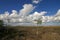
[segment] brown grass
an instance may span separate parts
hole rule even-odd
[[[15,27],[11,27],[17,29],[19,31],[26,31],[27,32],[25,37],[22,37],[22,40],[60,40],[60,26],[33,26],[35,27],[31,26],[19,26]],[[38,30],[38,35],[37,33]],[[11,28],[10,26],[9,28]],[[25,34],[25,33],[24,32],[24,34]]]
[[[7,26],[7,30],[2,30],[4,31],[2,35],[4,36],[4,38],[3,36],[1,40],[60,40],[60,26],[14,26],[16,27],[9,26],[11,27]],[[3,35],[5,34],[5,36]],[[0,33],[1,33],[1,32],[0,31]],[[6,33],[7,33],[7,34],[6,35]]]

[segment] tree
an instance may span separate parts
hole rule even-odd
[[[3,27],[4,23],[3,20],[0,20],[0,27]]]
[[[37,22],[37,24],[42,24],[42,20],[40,19],[38,19]]]
[[[41,18],[37,20],[35,20],[37,23],[36,22],[37,26],[37,32],[36,33],[38,38],[38,31],[39,33],[38,24],[42,24],[42,22]]]

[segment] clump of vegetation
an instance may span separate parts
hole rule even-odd
[[[0,22],[0,28],[3,27],[4,23],[1,19]]]
[[[37,27],[33,27],[32,25],[32,27],[28,27],[24,26],[25,27],[21,26],[17,27],[19,26],[15,27],[3,26],[3,22],[4,21],[0,20],[0,40],[60,40],[60,27],[56,26],[57,27],[53,26],[52,27],[50,26],[44,27],[42,26],[38,27],[38,35],[36,34],[37,30]]]
[[[19,40],[24,38],[22,37],[26,37],[28,32],[23,30],[24,31],[21,30],[19,31],[13,28],[10,28],[6,26],[3,26],[3,24],[4,24],[2,20],[0,20],[0,40]]]

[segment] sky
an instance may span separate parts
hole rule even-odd
[[[53,22],[51,21],[56,22],[60,22],[60,0],[0,0],[0,20],[5,20],[3,21],[7,23],[7,19],[9,18],[11,23],[12,22],[15,22],[13,23],[18,22],[28,22],[37,23],[33,20],[37,20],[41,18],[42,22]],[[53,21],[53,19],[54,19],[54,20]]]
[[[47,11],[49,13],[45,15],[53,15],[58,11],[56,10],[60,9],[60,0],[43,0],[37,4],[32,3],[32,0],[0,0],[0,13],[5,13],[3,12],[7,11],[11,12],[13,10],[17,10],[18,11],[23,8],[21,7],[25,4],[32,4],[36,6],[37,6],[34,11],[39,11],[37,12],[43,11]]]

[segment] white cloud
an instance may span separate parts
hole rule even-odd
[[[10,17],[17,17],[18,16],[18,12],[16,10],[12,10],[12,14],[11,12]]]
[[[21,9],[19,15],[20,13],[20,16],[24,17],[28,15],[29,15],[29,14],[35,7],[31,4],[24,4],[23,7],[23,9]]]
[[[42,12],[38,13],[40,12],[35,12],[32,14],[28,16],[28,18],[31,22],[36,23],[38,22],[34,20],[38,20],[43,18],[41,17],[47,13],[48,12],[43,11]]]
[[[25,15],[22,15],[27,17],[20,17],[17,11],[16,10],[12,10],[12,12],[9,16],[9,12],[5,12],[5,13],[0,15],[0,21],[1,19],[4,20],[5,23],[8,23],[8,18],[10,22],[10,23],[14,23],[19,22],[24,23],[28,22],[33,23],[37,23],[37,21],[34,21],[40,19],[43,21],[41,22],[60,22],[60,16],[58,15],[57,14],[59,14],[59,9],[58,12],[56,14],[56,16],[43,16],[48,12],[44,11],[40,12],[35,12],[32,14],[27,15],[29,16]]]
[[[7,21],[7,24],[9,19],[9,22],[12,22],[10,23],[15,22],[28,22],[27,17],[31,11],[35,8],[32,4],[24,4],[23,6],[23,10],[22,8],[19,13],[15,10],[12,10],[12,12],[9,16],[9,12],[5,12],[4,14],[0,14],[0,20],[4,20],[5,24]]]
[[[15,22],[19,23],[17,22],[24,23],[28,22],[32,23],[36,23],[38,22],[34,20],[38,20],[41,19],[43,23],[46,22],[60,22],[60,8],[55,15],[51,16],[46,16],[44,15],[48,12],[44,11],[39,12],[35,12],[32,14],[28,14],[36,7],[31,4],[24,4],[23,7],[19,12],[19,14],[16,10],[12,10],[12,13],[10,15],[8,11],[7,10],[4,14],[0,14],[0,20],[2,20],[6,23],[8,23],[9,20],[10,22],[11,23],[17,23]],[[39,3],[40,0],[33,0],[33,3],[37,3],[35,4]]]
[[[51,22],[55,21],[55,17],[53,16],[42,16],[42,22]]]
[[[42,16],[42,21],[45,22],[60,22],[60,8],[55,15],[51,16]]]
[[[54,16],[54,20],[55,22],[59,22],[60,20],[60,8]]]
[[[60,22],[60,8],[55,15],[51,16],[42,16],[42,22]]]
[[[40,12],[35,12],[33,15],[33,19],[39,19],[40,18],[48,12],[42,11],[42,12],[38,13]]]
[[[0,14],[0,20],[4,19],[4,18],[3,14]]]
[[[42,22],[47,22],[47,18],[48,20],[47,16],[42,16]]]
[[[43,0],[32,0],[33,3],[37,4]]]
[[[60,8],[55,15],[56,16],[60,16]]]
[[[7,10],[4,14],[5,17],[8,17],[9,16],[9,12]]]
[[[9,15],[9,12],[7,10],[4,14],[0,14],[0,20],[5,19],[7,19]]]

